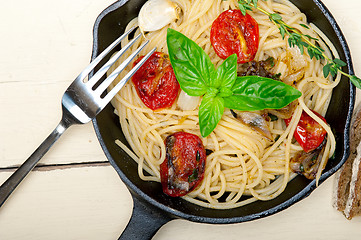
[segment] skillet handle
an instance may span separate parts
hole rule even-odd
[[[130,220],[124,231],[122,233],[118,240],[150,240],[163,225],[170,221],[174,218],[161,211],[161,210],[147,203],[140,201],[137,197],[133,196],[133,212]]]

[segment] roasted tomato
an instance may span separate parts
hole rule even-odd
[[[312,151],[319,147],[322,142],[323,142],[325,137],[327,133],[323,127],[306,113],[306,112],[303,111],[299,122],[297,126],[295,131],[294,136],[297,141],[303,149],[307,153]],[[326,122],[326,121],[321,115],[314,111],[313,111],[316,115]],[[292,118],[288,118],[290,119],[285,119],[287,126],[290,122]]]
[[[237,63],[243,63],[248,62],[253,60],[257,52],[259,43],[259,29],[258,24],[248,13],[244,16],[240,10],[227,10],[220,14],[217,19],[213,23],[211,29],[210,37],[211,43],[215,51],[220,58],[225,59],[229,56],[233,54],[237,54],[238,58]]]
[[[205,167],[206,153],[205,149],[200,138],[196,135],[184,132],[178,132],[169,136],[165,139],[166,153],[166,157],[164,161],[160,166],[160,173],[162,186],[164,193],[170,196],[175,197],[183,196],[194,189],[201,181],[203,179]]]
[[[132,77],[132,81],[136,88],[138,94],[144,104],[151,109],[154,110],[162,108],[171,107],[177,97],[180,87],[175,75],[169,59],[168,55],[160,52],[155,52]],[[144,57],[142,56],[134,62],[134,66]]]

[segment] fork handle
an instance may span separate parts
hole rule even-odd
[[[61,121],[51,134],[44,140],[41,144],[25,162],[0,186],[0,207],[1,207],[14,190],[27,175],[36,165],[39,161],[48,151],[51,147],[59,138],[65,131],[69,126],[69,125],[62,121]]]

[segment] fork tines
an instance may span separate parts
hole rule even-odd
[[[145,42],[138,48],[123,62],[103,81],[96,88],[94,87],[115,62],[140,38],[142,34],[140,34],[135,37],[125,46],[121,48],[121,50],[114,54],[86,83],[87,87],[94,90],[95,96],[99,96],[99,99],[97,99],[100,108],[104,107],[116,94],[126,83],[151,55],[155,52],[156,48],[154,48],[148,53],[144,57],[137,65],[133,67],[131,71],[127,73],[125,77],[110,91],[105,96],[101,96],[109,86],[116,78],[131,62],[149,42],[149,39]],[[102,52],[98,57],[94,59],[88,67],[78,76],[79,80],[83,81],[84,79],[104,57],[122,41],[126,37],[135,29],[133,27],[117,39]]]

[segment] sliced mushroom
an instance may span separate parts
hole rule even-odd
[[[307,179],[315,179],[318,169],[320,166],[325,148],[325,142],[318,147],[318,148],[312,151],[307,153],[303,151],[299,151],[296,155],[295,157],[291,158],[290,163],[290,167],[293,172],[304,175]]]
[[[232,115],[236,118],[242,123],[250,127],[254,130],[261,134],[263,136],[272,141],[273,139],[269,127],[267,119],[266,121],[266,116],[265,114],[261,114],[257,112],[249,112],[243,111],[231,110]]]
[[[267,112],[271,113],[273,115],[277,116],[279,118],[283,119],[287,119],[292,117],[295,110],[298,104],[298,102],[297,100],[290,103],[290,104],[283,108],[279,109],[267,109]]]

